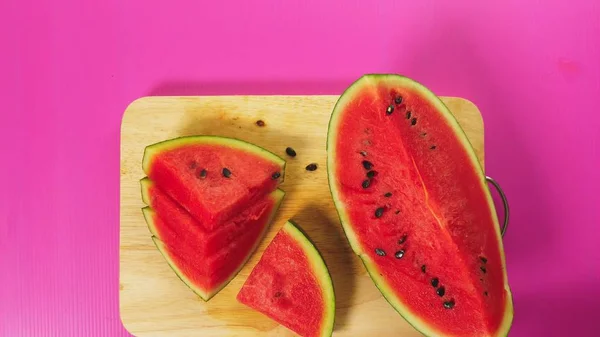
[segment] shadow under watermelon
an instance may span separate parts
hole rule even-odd
[[[348,314],[355,295],[356,281],[357,275],[362,272],[361,265],[352,250],[343,232],[338,218],[334,216],[336,212],[331,198],[318,203],[309,203],[291,218],[305,233],[313,243],[323,258],[326,264],[332,279],[335,294],[336,308],[334,331],[343,330],[348,321]]]

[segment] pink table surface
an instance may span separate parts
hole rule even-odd
[[[354,79],[366,72],[397,72],[419,79],[439,94],[466,97],[479,105],[486,123],[486,171],[502,184],[510,199],[513,219],[505,239],[509,278],[515,297],[515,320],[510,336],[596,336],[600,305],[599,186],[600,3],[596,1],[407,1],[393,0],[359,1],[280,0],[266,1],[52,1],[6,0],[0,2],[1,51],[0,186],[0,332],[1,336],[125,336],[118,309],[119,173],[119,137],[121,117],[129,102],[141,96],[180,94],[339,94]]]

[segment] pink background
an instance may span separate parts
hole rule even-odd
[[[56,1],[0,0],[1,51],[0,56],[1,133],[0,206],[0,336],[125,336],[118,313],[119,143],[120,119],[128,103],[141,96],[172,94],[339,94],[352,81],[365,72],[397,72],[416,78],[441,95],[465,96],[481,108],[486,124],[487,172],[504,186],[512,207],[512,221],[505,240],[509,277],[515,298],[515,320],[510,336],[592,336],[597,326],[600,297],[598,189],[600,122],[600,3],[596,1],[478,1],[388,0],[366,1],[279,0],[267,1]]]

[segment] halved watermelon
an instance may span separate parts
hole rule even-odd
[[[349,87],[339,99],[332,113],[327,139],[328,173],[330,189],[346,235],[355,253],[360,257],[374,282],[391,305],[412,325],[426,335],[463,336],[499,336],[508,334],[513,318],[512,296],[507,279],[503,247],[494,205],[481,167],[472,147],[458,123],[442,101],[421,84],[402,76],[394,75],[365,75]]]
[[[212,136],[185,136],[157,143],[145,148],[142,167],[147,176],[210,231],[240,212],[252,203],[276,189],[279,183],[283,181],[285,170],[285,160],[266,150],[241,140],[231,138]]]
[[[255,209],[259,216],[247,211],[248,216],[245,233],[226,247],[213,255],[207,256],[199,252],[193,238],[185,241],[181,240],[182,235],[178,230],[186,220],[181,220],[182,215],[178,212],[172,213],[160,213],[153,211],[149,206],[143,209],[144,215],[151,232],[153,241],[170,266],[181,280],[206,302],[222,289],[239,271],[243,267],[262,239],[275,215],[285,194],[282,190],[277,189],[249,209]]]
[[[165,220],[165,224],[170,226],[157,226],[157,229],[170,229],[169,234],[173,237],[167,242],[175,242],[179,245],[193,246],[196,253],[208,256],[215,254],[225,248],[241,235],[249,232],[248,227],[256,227],[256,222],[272,205],[271,199],[265,197],[250,207],[244,209],[236,216],[211,231],[209,231],[171,198],[167,195],[152,181],[148,177],[141,179],[142,197],[143,201]],[[168,234],[158,235],[151,229],[152,233],[156,236],[162,237]]]
[[[331,336],[333,330],[335,313],[335,299],[333,285],[326,264],[313,244],[292,222],[288,221],[276,235],[247,279],[237,296],[238,301],[260,312],[298,334],[305,337],[320,336]]]

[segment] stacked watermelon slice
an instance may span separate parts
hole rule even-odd
[[[141,180],[142,198],[147,207],[142,210],[154,242],[170,266],[184,283],[206,302],[222,289],[243,267],[264,236],[277,211],[285,193],[278,188],[285,174],[285,160],[259,147],[237,139],[211,136],[188,136],[173,139],[147,146],[144,153],[143,170],[147,176]]]

